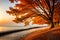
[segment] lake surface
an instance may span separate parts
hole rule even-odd
[[[35,28],[37,29],[33,29],[20,32],[13,33],[5,36],[0,37],[0,40],[20,40],[27,35],[32,32],[38,30],[43,29],[45,28]],[[29,27],[0,27],[0,32],[4,32],[14,30],[24,29],[31,28]]]

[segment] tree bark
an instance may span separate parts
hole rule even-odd
[[[50,29],[54,28],[55,26],[53,21],[53,17],[50,17],[49,20],[50,25],[51,25]]]
[[[53,22],[51,22],[51,28],[54,28],[55,27]]]
[[[50,21],[51,25],[51,28],[54,28],[55,27],[54,24],[52,16]]]

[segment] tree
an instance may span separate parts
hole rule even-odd
[[[59,18],[60,18],[60,12],[59,11],[60,10],[60,6],[59,5],[60,5],[60,1],[59,0],[8,0],[12,3],[15,1],[15,2],[20,2],[21,3],[15,4],[14,8],[11,7],[9,8],[10,9],[10,11],[7,11],[7,13],[9,13],[10,15],[16,16],[15,20],[13,20],[14,22],[19,23],[19,22],[23,22],[27,25],[29,24],[29,22],[34,21],[32,22],[33,24],[44,24],[44,23],[50,23],[51,24],[51,28],[53,28],[55,25],[54,23],[56,23],[59,22],[60,23],[60,21],[59,21],[60,19]],[[30,21],[27,20],[30,20]],[[59,15],[57,16],[57,15]],[[31,18],[29,19],[29,18]],[[58,7],[59,6],[59,7]],[[31,19],[31,20],[30,19]],[[41,21],[41,22],[40,22]]]

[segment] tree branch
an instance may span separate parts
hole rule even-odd
[[[49,12],[50,17],[51,15],[51,9],[50,4],[50,0],[46,0],[47,6],[48,4],[49,10],[48,9]]]
[[[47,12],[46,12],[41,3],[40,0],[36,0],[37,3],[40,3],[36,5],[38,5],[42,11],[44,11],[44,12],[47,16],[48,18],[49,16]]]

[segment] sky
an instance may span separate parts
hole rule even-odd
[[[14,18],[14,16],[12,16],[6,13],[6,10],[9,10],[9,7],[13,7],[14,6],[16,2],[14,3],[10,3],[9,0],[0,0],[0,26],[23,26],[23,24],[19,24],[15,23],[12,21]]]
[[[4,26],[11,27],[15,27],[15,26],[19,27],[20,26],[24,26],[24,24],[20,23],[16,24],[18,23],[14,23],[12,20],[16,17],[10,15],[6,13],[6,10],[9,10],[9,7],[15,7],[13,6],[17,3],[16,2],[12,3],[9,2],[9,0],[0,0],[0,28],[1,26],[4,27]],[[38,26],[36,25],[30,25],[32,24],[28,25],[29,26]]]
[[[12,21],[14,18],[14,16],[12,16],[6,13],[6,10],[9,10],[9,7],[13,7],[14,6],[16,2],[14,3],[10,3],[9,0],[0,0],[0,26],[23,26],[23,24],[17,24]],[[60,0],[58,0],[59,1],[60,3]]]

